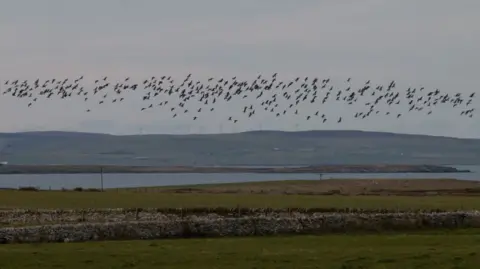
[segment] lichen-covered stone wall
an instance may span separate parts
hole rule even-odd
[[[125,220],[127,214],[111,214],[112,222],[90,222],[63,224],[0,228],[0,242],[5,243],[63,242],[74,242],[96,240],[128,240],[195,237],[241,236],[260,235],[291,234],[301,233],[308,234],[317,234],[337,232],[404,230],[432,229],[441,228],[480,228],[480,213],[476,211],[466,212],[418,212],[410,213],[406,212],[390,213],[323,213],[319,212],[310,214],[292,212],[288,213],[274,212],[249,216],[230,217],[212,213],[200,216],[157,213],[139,217],[140,221],[133,221]],[[89,220],[94,221],[99,212],[88,215]]]
[[[399,211],[380,209],[373,209],[369,210],[359,209],[317,208],[300,208],[280,209],[258,208],[189,208],[185,209],[179,208],[136,208],[130,209],[119,208],[115,209],[91,209],[69,210],[52,210],[48,209],[30,210],[0,210],[0,226],[36,225],[60,223],[101,222],[142,221],[163,221],[167,219],[189,216],[189,215],[202,216],[242,217],[249,216],[273,216],[286,217],[297,214],[309,215],[330,213],[367,214],[402,213],[435,213],[446,212],[441,210],[419,211]]]

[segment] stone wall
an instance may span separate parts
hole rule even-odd
[[[269,216],[288,217],[297,214],[312,215],[330,213],[361,214],[409,213],[435,213],[446,212],[441,210],[425,211],[399,211],[380,209],[376,209],[366,210],[360,209],[316,208],[298,208],[280,209],[258,208],[189,208],[185,209],[179,208],[138,208],[128,209],[119,208],[115,209],[93,209],[71,210],[51,210],[47,209],[31,210],[0,210],[0,226],[37,225],[60,223],[101,222],[143,221],[164,221],[168,219],[174,219],[181,218],[192,215],[199,216],[213,216],[234,217],[257,216]]]
[[[0,242],[5,243],[63,242],[75,242],[96,240],[132,240],[170,238],[203,237],[267,235],[286,234],[317,234],[337,232],[408,230],[450,228],[480,228],[480,212],[450,212],[430,213],[420,212],[418,213],[326,213],[304,214],[300,213],[286,214],[273,213],[255,216],[227,217],[214,214],[199,216],[191,215],[185,216],[160,214],[155,216],[155,220],[106,222],[102,223],[88,223],[45,225],[21,227],[0,228]]]

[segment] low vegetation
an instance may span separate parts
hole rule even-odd
[[[440,195],[455,196],[473,196],[480,195],[480,182],[476,181],[472,181],[451,179],[329,179],[327,180],[295,180],[252,182],[235,183],[213,184],[206,184],[182,186],[152,187],[113,189],[111,191],[149,192],[174,193],[211,193],[216,194],[220,193],[253,194],[276,194],[317,195],[363,195],[374,196],[378,195],[413,196],[436,196]]]
[[[436,196],[440,195],[457,196],[473,196],[480,195],[480,182],[476,181],[449,179],[330,179],[328,180],[294,180],[251,182],[233,183],[186,185],[180,186],[145,187],[117,188],[104,190],[102,191],[120,192],[137,192],[184,193],[206,193],[217,194],[221,193],[252,194],[282,194],[313,195],[369,195],[367,196],[382,195],[413,196]],[[102,190],[97,188],[88,188],[76,187],[72,189],[61,188],[65,192],[69,191],[84,192],[100,192]],[[40,191],[39,187],[29,186],[17,188],[21,191]]]
[[[227,184],[140,188],[110,189],[103,192],[97,189],[81,189],[57,191],[41,191],[27,187],[21,190],[0,190],[0,208],[51,208],[55,209],[96,208],[192,208],[205,207],[209,208],[224,207],[273,208],[286,208],[290,207],[305,208],[350,208],[373,209],[412,210],[420,209],[463,210],[480,209],[480,201],[477,191],[480,186],[478,182],[445,179],[427,180],[333,180],[311,181],[283,181]]]
[[[290,207],[309,208],[315,207],[332,208],[394,209],[432,209],[455,210],[480,209],[480,201],[479,197],[457,196],[419,196],[415,197],[389,196],[364,196],[320,195],[291,195],[271,194],[265,195],[257,194],[205,194],[187,193],[125,192],[71,192],[51,191],[25,192],[13,190],[0,190],[0,208],[6,209],[11,208],[49,208],[53,209],[92,208],[156,208],[160,207],[179,208],[210,207],[251,207],[286,208]]]
[[[61,268],[81,269],[86,268],[136,268],[140,269],[161,268],[196,268],[200,269],[221,268],[345,268],[380,268],[384,269],[409,268],[453,268],[476,269],[480,263],[480,254],[478,247],[480,240],[480,230],[439,231],[424,233],[412,233],[407,236],[403,234],[357,235],[291,236],[200,239],[169,239],[145,241],[92,242],[69,244],[36,244],[0,245],[0,267],[4,269],[29,268],[33,269],[42,268],[46,269]]]

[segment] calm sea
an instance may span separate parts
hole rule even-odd
[[[320,179],[320,174],[274,174],[238,173],[214,173],[210,174],[180,173],[176,173],[166,174],[103,174],[103,188],[141,187],[152,186],[186,185],[197,184],[227,183],[284,180],[316,180]],[[43,189],[50,189],[55,190],[64,188],[71,189],[76,187],[89,188],[101,188],[101,178],[100,174],[50,174],[48,175],[0,175],[0,188],[16,188],[24,186],[34,186]],[[473,173],[384,173],[380,174],[358,173],[348,173],[326,174],[322,175],[322,179],[331,179],[340,178],[345,179],[368,178],[416,179],[421,178],[452,178],[464,180],[472,180],[476,181],[480,180],[480,165],[474,166],[453,166],[460,169],[469,169]]]

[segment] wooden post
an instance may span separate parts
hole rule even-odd
[[[100,168],[100,174],[101,186],[101,190],[103,193],[104,189],[103,176],[103,167]]]

